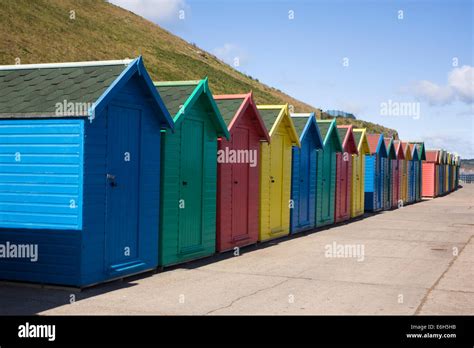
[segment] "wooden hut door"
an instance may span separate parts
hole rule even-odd
[[[300,171],[299,179],[300,177],[299,190],[299,200],[298,204],[299,210],[299,226],[304,226],[309,224],[309,216],[310,182],[309,182],[311,163],[311,154],[310,147],[311,143],[309,139],[302,144],[300,152],[300,166],[299,173]]]
[[[249,163],[236,163],[232,165],[232,229],[231,234],[233,240],[239,240],[248,236],[248,210],[249,204],[248,200],[249,194]],[[236,128],[232,133],[233,150],[249,150],[249,130],[245,128]]]
[[[355,188],[353,191],[355,194],[354,200],[356,203],[356,211],[360,211],[362,209],[361,194],[362,196],[361,190],[363,189],[361,185],[362,165],[362,160],[361,156],[365,156],[363,154],[354,157],[355,181]]]
[[[396,160],[392,162],[393,169],[392,172],[392,185],[393,183],[392,190],[392,202],[393,206],[398,204],[399,196],[399,183],[400,185],[399,178],[399,160]]]
[[[383,176],[382,169],[383,167],[382,162],[382,158],[378,155],[376,155],[375,162],[375,172],[376,184],[374,188],[374,190],[376,197],[376,207],[380,209],[383,205]]]
[[[106,221],[106,262],[109,267],[135,260],[138,256],[139,229],[138,224],[139,199],[140,127],[141,110],[110,105],[107,123],[107,152]]]
[[[275,233],[282,230],[282,217],[283,183],[283,166],[284,146],[285,144],[283,135],[279,134],[274,134],[271,140],[271,149],[270,188],[270,224],[271,232]]]
[[[407,164],[407,186],[407,200],[410,201],[411,201],[412,197],[412,163],[414,163],[410,160]]]
[[[340,209],[340,217],[345,217],[348,213],[348,192],[350,187],[349,184],[349,167],[350,163],[349,158],[351,155],[346,152],[341,153],[341,160],[342,174],[340,180],[341,180]]]
[[[333,155],[332,148],[324,148],[323,154],[322,183],[322,220],[325,221],[330,219],[331,211],[330,207],[331,197],[331,187],[332,165],[332,159]]]
[[[390,202],[391,198],[390,185],[390,180],[391,170],[390,161],[392,161],[388,158],[385,158],[384,161],[384,178],[383,176],[384,182],[384,208],[387,209],[389,208],[391,204]]]
[[[178,221],[179,227],[178,243],[179,247],[179,253],[192,253],[201,247],[203,234],[202,222],[203,176],[204,142],[204,122],[197,120],[187,119],[182,122],[181,129],[181,147],[179,184],[180,190],[180,205]]]

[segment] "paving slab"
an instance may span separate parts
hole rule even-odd
[[[299,279],[291,279],[283,283],[237,301],[230,306],[214,312],[214,314],[238,314],[242,315],[250,313],[268,315],[276,313],[290,315],[321,314],[336,315],[340,314],[355,315],[378,314],[413,314],[424,295],[424,289],[412,289],[404,287],[388,287],[380,285],[327,281],[322,281]]]
[[[329,314],[420,314],[474,314],[474,185],[467,186],[446,196],[406,206],[401,209],[367,215],[360,219],[316,231],[241,249],[240,256],[233,256],[232,252],[189,263],[157,273],[148,273],[82,290],[57,288],[6,282],[0,283],[0,314],[83,315],[115,315],[137,314],[186,315],[241,314],[245,315],[266,314]]]

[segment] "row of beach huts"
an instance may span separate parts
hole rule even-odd
[[[233,95],[213,95],[206,80],[175,82],[152,82],[141,57],[133,60],[7,66],[0,66],[0,279],[65,285],[83,287],[162,267],[178,264],[249,245],[319,228],[359,217],[366,213],[392,209],[451,192],[458,187],[460,158],[443,150],[426,150],[423,142],[408,142],[338,124],[335,120],[318,120],[313,113],[291,113],[287,105],[255,105],[252,93]]]

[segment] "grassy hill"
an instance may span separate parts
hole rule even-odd
[[[185,41],[141,17],[105,1],[93,0],[2,0],[0,20],[0,64],[15,64],[15,59],[20,58],[22,64],[70,61],[81,61],[132,58],[142,55],[153,80],[196,80],[208,75],[211,88],[215,94],[247,92],[253,90],[256,101],[261,104],[273,104],[290,103],[297,112],[315,111],[315,107],[298,100],[262,83],[234,69],[212,55]],[[371,132],[382,132],[396,135],[396,131],[368,122],[348,120],[342,122],[368,127]],[[70,10],[75,11],[75,19],[70,19]]]

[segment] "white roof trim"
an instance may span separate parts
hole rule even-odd
[[[10,70],[33,69],[56,68],[86,67],[87,66],[96,66],[119,65],[128,65],[134,60],[130,59],[126,59],[122,60],[118,60],[98,61],[74,62],[57,63],[35,64],[30,64],[8,65],[0,65],[0,70]]]
[[[290,113],[290,116],[293,117],[297,118],[298,117],[309,117],[313,114],[311,113]]]

